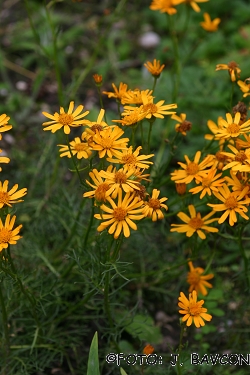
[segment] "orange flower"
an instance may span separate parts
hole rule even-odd
[[[188,263],[190,270],[190,272],[188,272],[187,281],[190,285],[189,290],[189,292],[191,292],[195,289],[198,294],[199,290],[204,296],[206,296],[208,292],[207,293],[206,287],[208,288],[212,288],[211,284],[207,282],[207,280],[211,279],[215,276],[213,274],[203,275],[204,271],[204,269],[200,267],[194,267],[192,262],[190,260]]]
[[[214,32],[218,30],[218,26],[221,21],[220,18],[216,18],[213,20],[211,20],[211,18],[209,14],[205,12],[203,15],[204,17],[204,22],[200,22],[200,24],[204,30],[208,31],[209,32]]]
[[[213,318],[210,314],[207,314],[207,309],[202,307],[203,303],[204,305],[204,300],[198,301],[197,303],[197,292],[194,290],[193,292],[189,294],[189,301],[186,297],[183,292],[180,292],[179,302],[178,305],[181,309],[179,312],[180,314],[184,314],[184,316],[181,321],[185,322],[186,320],[186,325],[189,326],[194,322],[195,326],[198,328],[205,325],[204,320],[209,321]]]
[[[162,65],[161,65],[159,60],[154,59],[152,64],[151,62],[148,61],[147,63],[144,64],[144,65],[151,74],[155,77],[159,77],[161,73],[165,66],[164,64]]]
[[[217,63],[215,71],[222,70],[228,70],[232,82],[236,81],[236,75],[238,79],[240,76],[241,69],[240,69],[238,64],[236,62],[232,61],[227,64],[218,64]]]

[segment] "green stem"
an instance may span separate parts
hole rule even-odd
[[[152,121],[152,119],[148,122],[150,122],[150,125],[148,135],[148,146],[147,144],[148,148],[147,153],[150,154],[150,143],[151,137],[152,127],[155,120],[154,118]]]
[[[82,180],[79,170],[75,161],[74,156],[72,152],[70,143],[69,138],[67,133],[66,135],[66,140],[69,150],[73,164],[74,164],[75,170],[76,171],[81,185],[86,186],[84,187],[88,187],[88,185]]]
[[[239,247],[241,252],[244,263],[244,266],[245,278],[248,292],[250,289],[250,277],[248,268],[248,259],[245,252],[242,241],[242,235],[244,228],[243,224],[239,229],[238,239],[239,243]]]
[[[177,34],[175,30],[174,29],[174,20],[173,16],[167,15],[168,17],[169,30],[173,48],[174,58],[173,74],[174,86],[172,96],[172,102],[175,103],[177,98],[179,88],[180,78],[181,67],[180,63],[179,48]]]
[[[85,236],[83,245],[83,249],[85,249],[87,244],[91,228],[93,223],[94,213],[94,199],[92,199],[92,205],[90,218],[87,229]]]
[[[58,89],[58,98],[60,106],[63,106],[64,102],[63,96],[62,83],[61,74],[59,64],[59,54],[57,46],[57,36],[56,34],[54,25],[51,19],[50,12],[44,1],[45,9],[49,25],[51,30],[53,41],[53,55],[55,70],[56,77]]]
[[[182,373],[182,369],[180,359],[180,355],[182,351],[183,344],[182,343],[184,333],[185,325],[184,323],[181,323],[180,342],[179,340],[178,352],[177,369],[177,371],[178,375],[181,375]]]
[[[155,77],[154,75],[154,81],[152,91],[152,95],[153,95],[156,85],[158,77],[159,76]]]
[[[230,105],[230,113],[232,111],[233,107],[233,100],[234,92],[235,82],[232,81],[232,88],[231,92]]]
[[[3,328],[4,336],[5,358],[5,367],[6,367],[9,355],[10,349],[9,333],[8,322],[8,318],[4,300],[4,297],[2,292],[2,288],[3,278],[0,282],[0,303],[2,314]]]

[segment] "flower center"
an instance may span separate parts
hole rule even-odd
[[[113,212],[113,216],[116,220],[117,221],[123,221],[125,218],[127,214],[127,211],[124,209],[120,207],[116,207],[118,208],[115,208]]]
[[[8,229],[4,228],[2,228],[0,232],[0,243],[8,243],[11,238],[11,233]]]
[[[200,275],[196,272],[190,272],[189,271],[187,280],[189,284],[195,285],[199,284],[200,280]]]
[[[96,131],[102,131],[103,129],[103,128],[100,124],[96,124],[92,126],[91,125],[91,130],[96,133],[98,132]]]
[[[150,198],[148,204],[149,206],[155,210],[160,209],[161,205],[159,200],[154,198]]]
[[[198,229],[202,227],[203,225],[203,220],[198,216],[194,217],[196,218],[191,218],[191,219],[188,224],[190,226],[195,229]]]
[[[77,143],[76,145],[75,143],[74,149],[79,152],[85,150],[87,146],[85,145],[87,144],[81,143]]]
[[[228,63],[228,68],[232,70],[236,69],[237,67],[238,69],[238,64],[235,62],[233,61]]]
[[[137,160],[135,156],[132,154],[127,154],[129,155],[124,155],[122,158],[122,162],[125,164],[130,165],[130,164],[134,165],[135,164]]]
[[[127,179],[127,178],[126,174],[120,171],[119,171],[115,173],[115,182],[121,184],[126,183]]]
[[[237,136],[240,131],[240,126],[237,124],[233,123],[229,125],[227,129],[228,133],[232,135],[230,136]]]
[[[97,188],[95,192],[95,199],[98,201],[106,201],[106,191],[109,190],[109,185],[107,183],[103,183],[101,184],[97,187]]]
[[[71,125],[73,123],[74,119],[74,117],[70,114],[62,113],[64,114],[60,114],[58,118],[58,122],[64,125],[64,126],[67,125]]]
[[[205,187],[209,187],[211,184],[211,179],[207,178],[204,178],[202,181],[202,186]]]
[[[9,200],[10,198],[7,192],[0,192],[0,202],[4,204],[10,203],[9,202]]]
[[[238,206],[238,202],[236,198],[232,195],[230,195],[225,201],[225,203],[224,203],[227,208],[232,209],[236,208]]]
[[[197,303],[191,302],[190,301],[189,310],[190,315],[194,316],[198,316],[199,315],[202,313],[202,307],[200,307]]]
[[[158,111],[158,107],[154,104],[153,103],[149,103],[143,106],[143,111],[146,112],[150,113],[152,114],[157,112]]]
[[[190,162],[187,167],[186,170],[187,174],[190,175],[195,175],[199,170],[199,166],[194,162]]]
[[[225,161],[227,157],[220,152],[219,150],[215,155],[217,160],[223,162],[221,161]]]
[[[247,157],[244,151],[239,151],[235,157],[235,161],[243,162],[243,161],[247,159]]]
[[[111,138],[106,138],[102,140],[102,145],[104,149],[110,149],[112,147],[113,143],[113,139]]]

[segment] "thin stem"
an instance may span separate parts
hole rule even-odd
[[[2,288],[3,278],[0,282],[0,303],[2,314],[3,327],[5,343],[5,366],[6,366],[9,355],[10,349],[9,333],[8,322],[8,318],[4,300],[4,297],[2,292]]]
[[[86,187],[88,187],[88,185],[82,180],[79,170],[75,161],[74,156],[72,152],[70,143],[69,138],[67,133],[66,138],[66,140],[69,150],[73,164],[74,164],[75,170],[77,173],[80,183]]]
[[[90,218],[87,229],[84,240],[83,246],[84,250],[87,244],[91,228],[93,223],[94,213],[94,199],[92,199],[92,205]]]
[[[179,357],[177,361],[177,371],[178,375],[181,375],[182,373],[182,369],[180,359],[180,355],[182,351],[183,344],[182,343],[184,332],[185,327],[184,323],[181,323],[181,328],[179,344],[178,349],[178,355]]]
[[[174,82],[174,86],[172,96],[172,102],[176,102],[177,97],[179,88],[180,76],[181,69],[179,52],[179,48],[177,34],[175,30],[174,29],[174,20],[173,16],[167,15],[168,17],[169,30],[173,48],[174,57],[173,76]]]
[[[244,266],[245,278],[248,292],[250,289],[250,277],[248,269],[248,259],[245,252],[242,241],[242,235],[244,228],[243,224],[239,229],[238,236],[239,247],[241,252],[244,263]]]
[[[158,77],[159,76],[155,77],[154,75],[154,81],[152,91],[152,95],[153,95],[156,85]]]
[[[148,122],[150,122],[150,125],[148,135],[148,146],[147,144],[148,148],[147,153],[150,154],[150,143],[151,137],[152,127],[155,120],[154,118],[152,121],[152,119]]]
[[[230,111],[232,111],[233,105],[233,100],[234,92],[235,82],[232,81],[231,98],[230,96]]]

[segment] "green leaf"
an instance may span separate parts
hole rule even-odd
[[[89,354],[87,370],[87,375],[100,375],[99,365],[98,350],[98,334],[96,331],[95,333],[91,343]]]
[[[120,371],[121,375],[127,375],[127,374],[123,368],[121,366]]]

